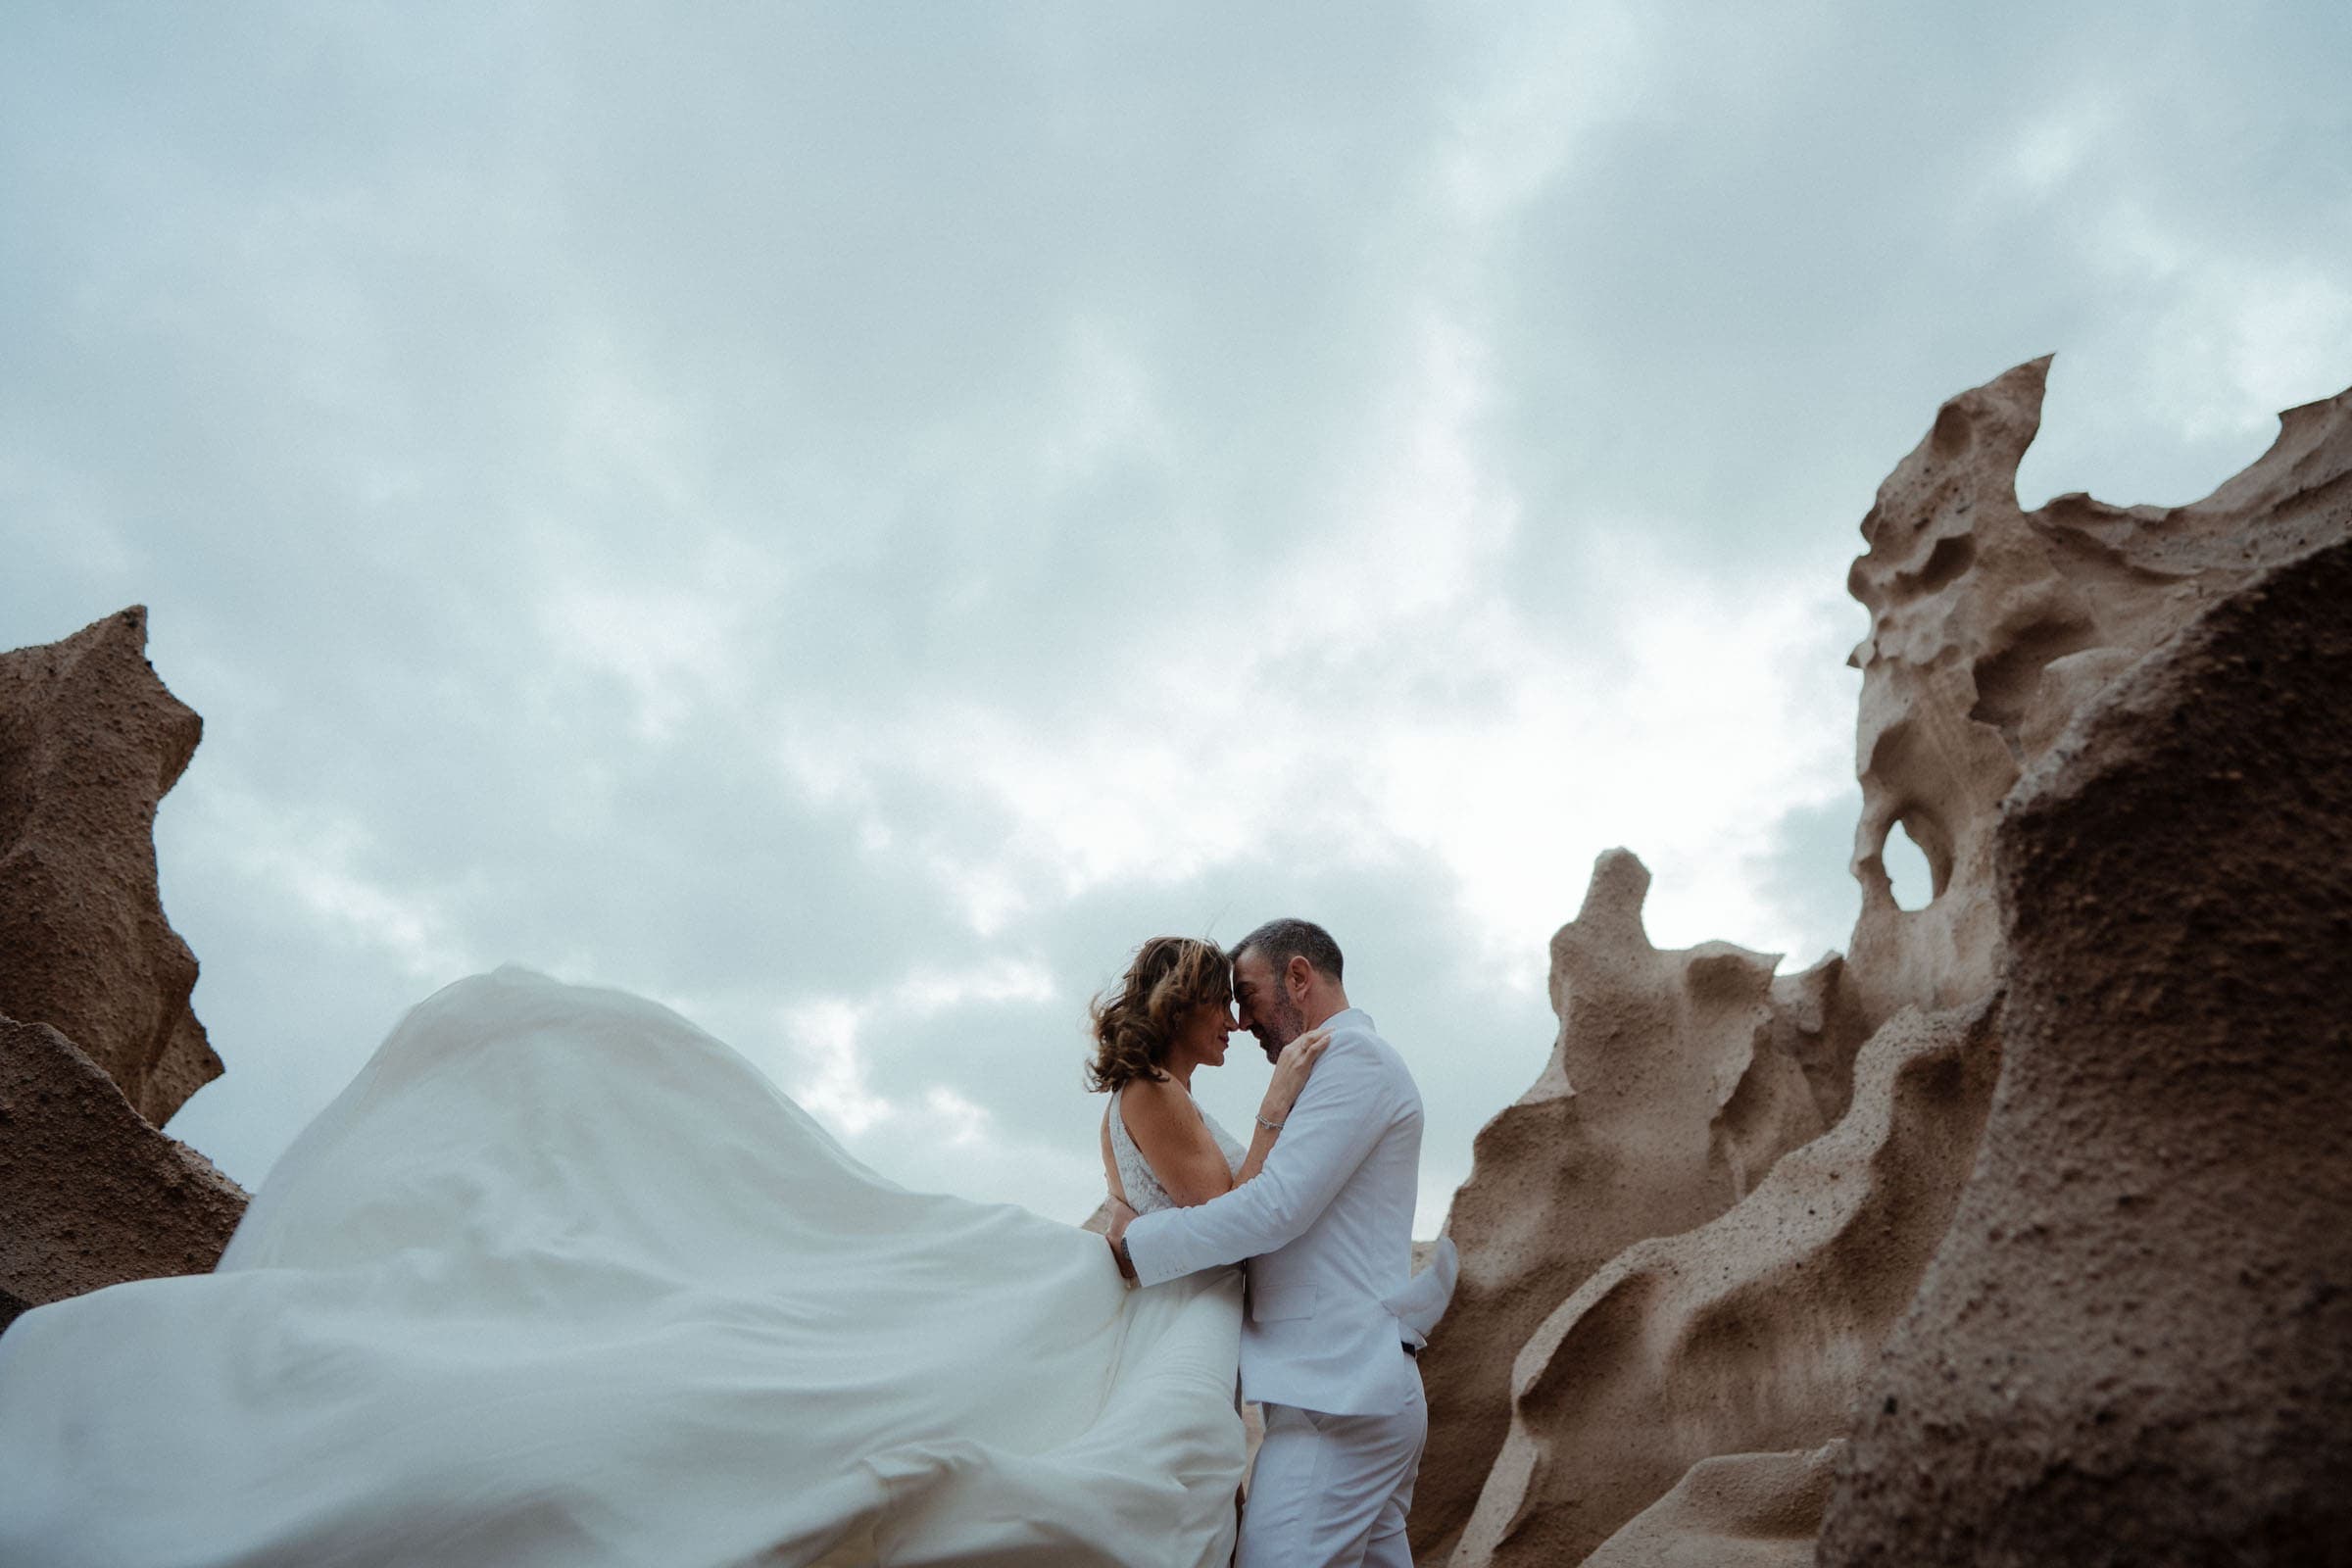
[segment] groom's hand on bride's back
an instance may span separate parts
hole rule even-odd
[[[1124,1281],[1131,1287],[1139,1282],[1124,1241],[1126,1231],[1138,1214],[1123,1199],[1114,1194],[1109,1199],[1110,1207],[1108,1224],[1104,1234],[1115,1263]]]

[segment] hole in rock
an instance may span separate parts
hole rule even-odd
[[[1896,906],[1907,912],[1922,909],[1932,903],[1936,890],[1929,857],[1914,841],[1905,825],[1899,820],[1889,831],[1881,856]]]
[[[1919,579],[1920,588],[1926,592],[1936,592],[1951,583],[1973,565],[1976,552],[1974,541],[1965,536],[1949,536],[1937,541],[1922,568]]]
[[[1940,409],[1933,426],[1931,436],[1931,450],[1936,459],[1947,462],[1954,460],[1970,446],[1973,434],[1971,418],[1954,400]]]
[[[2043,669],[2054,661],[2093,645],[2094,631],[2088,624],[2065,619],[2048,619],[2033,623],[2013,635],[2004,646],[1979,660],[1972,672],[1979,696],[1969,717],[1998,727],[2015,747],[2027,713],[2037,694]]]

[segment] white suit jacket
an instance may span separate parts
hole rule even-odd
[[[1453,1270],[1432,1266],[1416,1290],[1411,1271],[1411,1240],[1423,1121],[1422,1102],[1408,1069],[1361,1010],[1350,1008],[1326,1021],[1334,1034],[1257,1178],[1207,1203],[1142,1214],[1124,1234],[1138,1281],[1149,1286],[1204,1268],[1248,1260],[1249,1305],[1240,1350],[1245,1397],[1335,1414],[1390,1414],[1401,1409],[1418,1385],[1417,1369],[1402,1346],[1422,1346],[1449,1292]]]

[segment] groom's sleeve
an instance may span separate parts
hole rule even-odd
[[[1368,1154],[1390,1123],[1394,1098],[1389,1074],[1373,1050],[1345,1050],[1336,1039],[1314,1069],[1258,1176],[1230,1192],[1198,1206],[1160,1210],[1138,1217],[1126,1229],[1125,1243],[1140,1283],[1148,1285],[1274,1250],[1305,1231]]]

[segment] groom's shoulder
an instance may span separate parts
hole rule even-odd
[[[1325,1023],[1331,1037],[1326,1055],[1353,1054],[1388,1055],[1395,1054],[1368,1019],[1356,1014],[1343,1014]]]
[[[1330,1022],[1331,1041],[1326,1053],[1327,1057],[1338,1056],[1359,1057],[1368,1064],[1376,1064],[1390,1074],[1402,1077],[1410,1083],[1410,1072],[1400,1054],[1381,1035],[1370,1019],[1359,1014],[1352,1016],[1344,1014]]]

